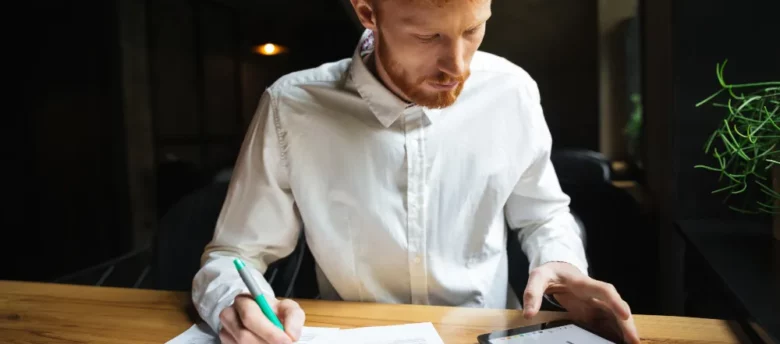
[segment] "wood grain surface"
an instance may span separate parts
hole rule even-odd
[[[0,343],[164,343],[190,327],[194,320],[188,293],[177,292],[6,281],[0,281]],[[423,322],[432,322],[446,344],[474,344],[479,334],[556,319],[564,318],[566,313],[544,312],[530,321],[523,318],[521,312],[514,310],[482,309],[410,305],[398,305],[310,300],[297,300],[307,313],[306,325],[345,328]],[[643,315],[635,315],[635,321],[644,343],[739,343],[744,336],[729,322],[721,320]]]

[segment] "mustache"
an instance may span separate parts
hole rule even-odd
[[[463,83],[468,77],[471,72],[467,72],[463,75],[457,76],[448,75],[450,74],[441,73],[435,76],[429,76],[420,78],[418,82],[420,84],[427,81],[442,84],[447,84],[455,82]]]

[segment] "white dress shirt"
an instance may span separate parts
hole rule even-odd
[[[532,268],[551,261],[568,262],[588,273],[580,228],[569,211],[569,197],[561,191],[550,158],[552,139],[543,115],[537,84],[523,69],[500,57],[477,51],[471,63],[471,75],[457,101],[446,109],[429,109],[406,103],[385,88],[368,69],[363,59],[374,49],[369,31],[362,37],[353,57],[284,76],[264,92],[242,147],[212,242],[206,248],[201,269],[194,278],[192,299],[198,311],[216,332],[220,329],[218,314],[240,293],[248,292],[231,261],[239,256],[256,269],[254,274],[267,294],[274,293],[262,276],[269,264],[290,254],[303,230],[316,263],[318,283],[322,298],[366,302],[421,304],[497,308],[519,308],[519,302],[508,283],[508,267],[507,261],[506,239],[519,240]]]

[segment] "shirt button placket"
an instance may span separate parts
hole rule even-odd
[[[424,194],[425,173],[423,167],[425,163],[422,121],[421,111],[417,111],[407,114],[406,129],[406,137],[408,164],[408,183],[407,190],[408,212],[408,253],[410,278],[411,300],[413,304],[428,304],[427,289],[427,280],[425,254]]]

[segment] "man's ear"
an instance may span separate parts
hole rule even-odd
[[[375,1],[369,0],[350,0],[359,21],[366,29],[370,30],[375,31],[377,27],[376,22],[376,12],[373,6]]]

